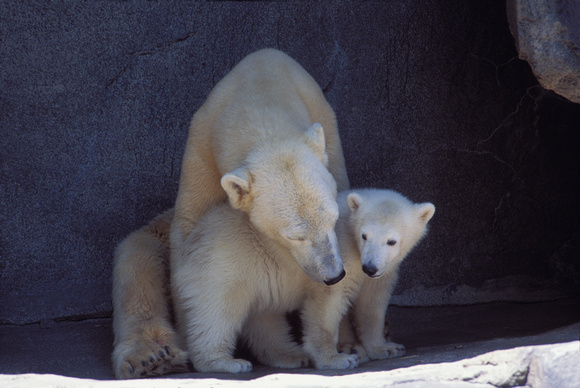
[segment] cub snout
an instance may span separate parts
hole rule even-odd
[[[378,268],[373,264],[364,264],[362,267],[363,272],[368,276],[371,277],[377,277]]]

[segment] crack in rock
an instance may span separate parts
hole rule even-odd
[[[172,41],[160,44],[153,48],[149,49],[134,51],[128,53],[129,57],[136,58],[146,56],[151,56],[160,52],[163,52],[170,49],[174,46],[186,41],[192,37],[196,32],[189,32],[184,36],[176,39]],[[117,74],[106,84],[106,88],[109,88],[120,80],[123,75],[135,64],[135,60],[129,60]]]
[[[188,40],[190,38],[196,33],[194,32],[189,32],[184,36],[176,39],[172,41],[160,44],[155,47],[156,48],[145,50],[129,52],[129,55],[135,56],[139,56],[152,55],[158,52],[166,50],[178,44]]]

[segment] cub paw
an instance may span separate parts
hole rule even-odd
[[[329,360],[323,361],[319,361],[315,364],[317,369],[352,369],[357,367],[359,363],[359,356],[355,354],[350,354],[340,353],[333,357]]]
[[[166,342],[160,339],[152,340],[141,340],[127,341],[116,346],[113,357],[115,365],[115,373],[117,378],[122,379],[137,378],[162,375],[168,372],[183,372],[187,371],[187,365],[188,358],[186,353],[170,342]]]
[[[369,357],[366,351],[362,345],[357,343],[345,343],[339,345],[338,349],[340,353],[353,354],[358,355],[359,359],[359,363],[364,363],[370,361]]]
[[[252,371],[252,362],[242,359],[237,359],[229,357],[225,357],[219,359],[207,362],[194,362],[194,367],[197,371],[202,372],[211,372],[234,373],[246,373]]]
[[[403,345],[392,342],[389,342],[381,346],[374,347],[367,352],[370,359],[373,360],[377,360],[389,358],[399,357],[405,354],[406,350],[405,346]]]

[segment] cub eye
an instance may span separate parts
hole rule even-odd
[[[363,233],[362,235],[362,239],[366,241],[367,239],[367,235]]]
[[[392,246],[396,245],[397,241],[395,240],[388,240],[387,243],[387,245]]]

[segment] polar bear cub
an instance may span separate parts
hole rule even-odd
[[[405,353],[404,346],[385,340],[385,319],[388,303],[398,278],[399,266],[407,255],[426,234],[427,224],[434,214],[435,206],[430,203],[415,204],[399,193],[389,190],[366,189],[341,193],[338,200],[342,215],[344,207],[348,207],[348,222],[339,221],[336,230],[342,255],[347,273],[352,274],[360,288],[352,300],[352,306],[349,312],[349,319],[344,319],[341,324],[340,341],[342,350],[349,348],[354,349],[361,358],[361,362],[399,356]],[[351,268],[355,262],[359,265],[358,269]],[[350,280],[344,279],[345,284]]]

